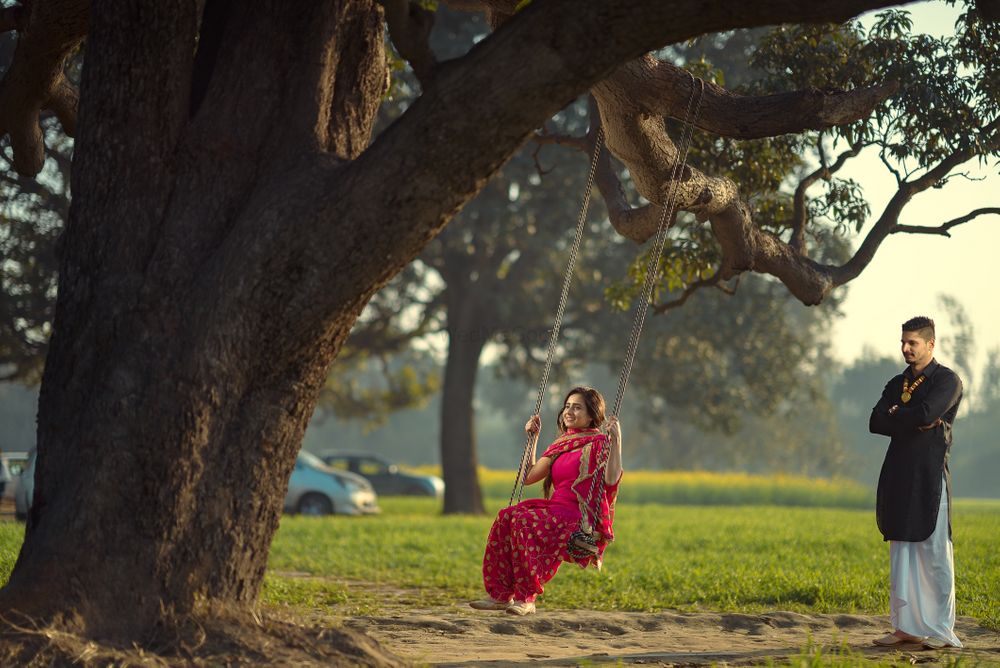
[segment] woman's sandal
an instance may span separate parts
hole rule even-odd
[[[536,607],[533,602],[519,601],[515,600],[506,605],[505,609],[508,614],[522,616],[535,613]]]

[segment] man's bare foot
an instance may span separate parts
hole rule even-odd
[[[910,643],[920,644],[925,640],[898,630],[892,632],[873,640],[874,644],[885,647]]]

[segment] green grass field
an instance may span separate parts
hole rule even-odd
[[[666,608],[688,610],[836,612],[886,614],[888,610],[888,548],[875,527],[869,492],[851,483],[812,482],[812,489],[800,479],[713,475],[630,473],[617,509],[616,542],[608,548],[602,573],[565,564],[540,601],[545,607],[651,611]],[[493,516],[441,516],[438,502],[428,499],[382,498],[383,514],[374,517],[284,518],[274,542],[263,597],[265,603],[323,615],[349,615],[375,612],[398,606],[428,606],[461,602],[481,595],[480,567],[483,545]],[[1000,501],[958,501],[954,510],[958,614],[972,616],[988,627],[1000,629]],[[22,525],[0,522],[0,582],[6,581],[20,545]],[[508,502],[510,473],[500,494],[500,478],[485,481],[491,513]],[[677,498],[679,488],[691,504],[701,498],[704,505],[664,504],[663,498]],[[818,498],[835,507],[808,507],[807,501]],[[856,506],[861,493],[868,495],[863,510]],[[732,505],[721,505],[722,489]]]
[[[664,608],[691,610],[837,612],[886,614],[888,610],[888,547],[876,530],[871,511],[770,506],[674,506],[621,503],[616,514],[617,541],[608,548],[603,572],[564,565],[541,600],[547,607],[622,610],[656,610]],[[285,518],[273,547],[265,600],[311,606],[351,600],[345,612],[369,610],[388,600],[382,591],[395,591],[397,603],[417,605],[448,604],[481,596],[481,551],[492,518],[488,517],[445,517],[437,514],[437,505],[429,500],[385,499],[383,516],[370,518]],[[997,552],[1000,529],[1000,503],[958,503],[954,512],[958,611],[1000,631],[1000,557]],[[286,577],[287,572],[322,576],[333,574],[369,585],[350,594],[341,583],[323,578]]]

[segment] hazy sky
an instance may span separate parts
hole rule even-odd
[[[952,229],[952,236],[896,234],[888,238],[864,273],[846,286],[847,298],[843,307],[845,317],[835,325],[831,341],[820,345],[831,345],[836,355],[846,363],[858,356],[866,345],[881,354],[898,356],[899,325],[914,314],[930,315],[938,324],[939,339],[948,337],[950,324],[938,302],[939,295],[947,294],[961,301],[974,325],[979,366],[984,363],[989,348],[1000,348],[1000,311],[996,292],[1000,287],[1000,280],[993,275],[1000,263],[1000,216],[991,214]],[[904,210],[900,220],[902,224],[935,226],[981,207],[1000,207],[1000,177],[996,165],[970,163],[962,170],[986,178],[982,181],[954,180],[941,190],[931,190],[917,196]],[[850,169],[845,167],[843,176],[853,177],[861,183],[872,208],[872,220],[876,218],[896,188],[895,180],[874,154],[859,157]],[[933,34],[951,34],[958,11],[941,1],[910,5],[915,31]],[[938,359],[947,363],[949,355],[946,345],[938,349]]]

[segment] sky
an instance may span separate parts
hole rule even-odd
[[[975,329],[977,367],[982,368],[989,349],[1000,349],[1000,310],[996,293],[1000,284],[992,275],[1000,264],[1000,216],[991,214],[952,229],[950,238],[934,235],[894,234],[884,241],[870,266],[845,288],[847,296],[842,308],[845,316],[834,325],[829,345],[835,357],[848,365],[867,348],[877,354],[899,357],[900,324],[913,315],[928,315],[936,320],[939,342],[936,358],[948,364],[947,340],[950,323],[939,303],[940,294],[952,296],[963,305]],[[997,166],[970,163],[960,170],[986,179],[979,181],[956,179],[940,190],[930,190],[917,196],[903,211],[900,224],[935,226],[985,206],[1000,207],[1000,177]],[[885,169],[875,153],[859,156],[843,174],[861,182],[871,206],[873,221],[896,188],[895,178]],[[937,35],[951,33],[958,10],[938,1],[907,5],[914,22],[913,31]],[[870,225],[856,239],[862,240]]]

